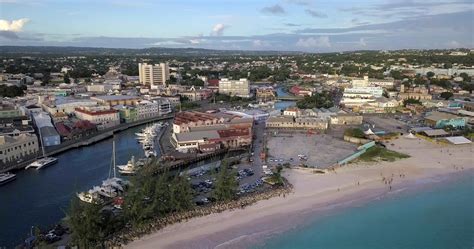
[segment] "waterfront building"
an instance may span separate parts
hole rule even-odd
[[[60,136],[56,130],[52,122],[51,118],[49,114],[45,112],[41,112],[33,115],[33,119],[36,126],[39,131],[37,132],[41,133],[42,140],[42,144],[46,147],[51,146],[58,145],[61,143]]]
[[[223,94],[245,98],[249,98],[250,96],[250,85],[249,80],[245,78],[241,78],[240,80],[230,80],[226,78],[222,78],[219,82],[219,94]]]
[[[15,163],[22,159],[26,157],[35,155],[39,152],[39,148],[37,136],[34,134],[21,134],[17,136],[12,136],[4,135],[0,136],[0,161],[4,164]]]
[[[170,102],[164,99],[159,99],[157,100],[149,101],[145,100],[140,102],[136,107],[137,111],[137,115],[138,119],[145,119],[149,118],[156,117],[167,114],[171,112],[171,107]]]
[[[444,128],[448,126],[451,126],[455,128],[463,128],[465,127],[467,122],[467,118],[465,117],[461,117],[453,114],[441,112],[432,112],[428,114],[425,118],[425,123],[430,126],[434,128]]]
[[[297,117],[301,115],[301,112],[299,108],[295,107],[287,107],[289,108],[285,109],[283,115],[288,116]]]
[[[264,102],[271,101],[275,100],[276,96],[275,97],[275,92],[273,88],[274,87],[258,87],[256,90],[256,97],[257,101],[262,101]]]
[[[305,97],[303,96],[312,96],[312,91],[308,89],[303,88],[299,86],[292,86],[289,90],[289,92],[293,94],[293,95]]]
[[[198,112],[194,111],[186,111],[184,112],[180,112],[176,114],[173,124],[173,133],[178,133],[189,132],[190,127],[210,126],[212,125],[221,124],[225,122],[225,117],[220,117],[207,113]]]
[[[16,136],[20,134],[27,133],[34,133],[34,130],[31,124],[31,120],[26,116],[16,116],[18,117],[4,118],[0,118],[0,135],[7,135]]]
[[[152,65],[150,65],[146,63],[140,63],[138,64],[139,72],[139,82],[142,84],[150,86],[152,88],[156,88],[159,86],[166,86],[166,81],[170,79],[170,74],[169,67],[168,63],[163,63]]]
[[[120,124],[120,118],[118,110],[110,109],[109,107],[101,106],[96,107],[92,107],[76,108],[75,113],[76,117],[82,120],[86,120],[92,123],[97,125],[97,130],[101,130],[113,127]]]

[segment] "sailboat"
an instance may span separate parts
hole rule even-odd
[[[78,198],[82,201],[90,203],[98,203],[102,202],[103,198],[113,198],[118,196],[122,194],[126,186],[129,185],[129,182],[120,178],[116,177],[116,171],[115,148],[115,140],[113,140],[113,147],[111,167],[109,171],[109,177],[101,183],[103,184],[99,186],[95,186],[91,189],[89,191],[77,193]]]
[[[57,163],[58,159],[54,157],[47,157],[45,153],[44,144],[42,139],[41,128],[38,128],[41,143],[42,153],[42,157],[41,157],[33,162],[26,166],[25,169],[34,168],[35,168],[38,170],[51,165]]]

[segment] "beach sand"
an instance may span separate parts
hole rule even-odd
[[[473,145],[438,145],[422,139],[399,138],[386,148],[410,155],[412,157],[392,162],[350,164],[339,168],[332,172],[324,174],[314,174],[311,169],[285,169],[284,176],[295,186],[292,194],[261,201],[244,209],[234,210],[192,219],[186,222],[172,225],[152,234],[143,237],[125,246],[127,248],[245,248],[266,236],[289,229],[304,221],[307,216],[317,211],[328,212],[338,206],[349,206],[355,202],[380,196],[397,190],[403,187],[417,185],[452,173],[470,170],[474,169]]]

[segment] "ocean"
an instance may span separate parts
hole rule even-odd
[[[271,235],[252,249],[315,249],[319,248],[328,249],[379,249],[412,249],[416,248],[443,249],[474,249],[474,172],[471,171],[461,176],[456,176],[433,183],[418,183],[419,187],[406,189],[356,206],[342,208],[325,215],[317,215],[303,224],[285,232]]]

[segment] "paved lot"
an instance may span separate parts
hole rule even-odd
[[[269,132],[268,146],[270,156],[267,161],[270,165],[289,163],[292,165],[296,165],[305,164],[312,167],[325,168],[348,156],[356,151],[357,146],[353,144],[346,142],[339,138],[324,134],[318,135],[317,134],[311,135],[304,133],[295,132],[289,133],[279,133],[275,135]],[[307,161],[301,161],[297,155],[304,155],[308,157]]]
[[[388,115],[370,115],[364,116],[364,123],[366,124],[370,124],[371,127],[374,132],[377,131],[384,131],[388,133],[393,132],[405,132],[409,129],[408,128],[407,124],[399,120],[395,119],[395,116],[386,114]]]

